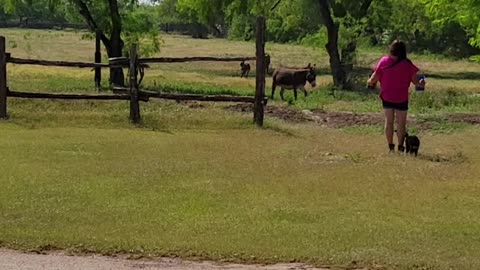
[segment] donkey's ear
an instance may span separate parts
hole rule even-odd
[[[311,67],[311,63],[308,63],[307,68],[310,68]]]

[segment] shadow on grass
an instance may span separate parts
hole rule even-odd
[[[445,79],[465,80],[479,80],[480,78],[480,73],[472,72],[459,72],[457,73],[425,73],[426,78]]]
[[[220,95],[243,96],[252,96],[250,95],[244,94],[234,90],[226,89],[225,87],[205,85],[198,84],[198,85],[179,84],[175,85],[164,84],[165,85],[146,85],[141,89],[143,90],[161,93],[169,93],[190,94],[213,95]]]
[[[434,154],[426,153],[419,153],[417,157],[418,159],[436,163],[462,163],[466,161],[467,161],[467,157],[461,152],[460,151],[449,155]]]

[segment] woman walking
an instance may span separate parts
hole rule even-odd
[[[395,151],[395,144],[393,143],[394,127],[395,119],[397,124],[398,152],[405,152],[404,141],[406,130],[406,123],[408,107],[408,90],[411,82],[417,87],[425,88],[425,79],[418,80],[417,75],[419,70],[407,56],[406,47],[405,43],[399,40],[395,40],[390,46],[389,55],[382,57],[378,63],[373,73],[368,81],[368,86],[372,87],[378,82],[380,82],[380,98],[382,101],[385,117],[385,134],[390,153]]]

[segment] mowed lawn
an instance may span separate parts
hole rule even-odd
[[[421,134],[422,144],[419,158],[387,154],[383,136],[378,128],[360,127],[332,129],[306,124],[294,124],[267,117],[265,129],[253,128],[251,115],[224,110],[223,104],[205,104],[200,107],[166,101],[152,101],[141,105],[143,124],[136,128],[128,123],[128,103],[124,101],[107,102],[30,100],[9,99],[9,120],[0,123],[0,246],[18,249],[63,249],[75,252],[122,253],[145,256],[175,256],[246,262],[298,261],[335,267],[348,266],[394,269],[480,269],[480,197],[480,139],[478,127],[464,126],[440,132],[426,130]],[[152,73],[157,74],[145,82],[149,86],[160,85],[160,77],[173,86],[189,88],[198,85],[204,91],[232,89],[239,94],[249,94],[255,81],[236,78],[237,62],[220,67],[205,63],[155,68]],[[78,39],[80,34],[74,32],[2,30],[8,39],[17,39],[17,47],[8,49],[20,57],[90,61],[92,41]],[[12,89],[57,92],[93,92],[93,74],[89,71],[9,65],[9,83]],[[417,56],[434,76],[430,79],[432,92],[455,91],[466,96],[477,93],[479,84],[474,79],[476,65],[463,61],[438,60]],[[181,37],[166,36],[161,55],[175,56],[253,54],[253,43],[212,40],[197,41]],[[367,111],[379,110],[375,99],[346,93],[342,101],[316,93],[312,98],[291,104],[295,108],[311,108],[321,103],[325,109],[342,111],[360,107]],[[274,61],[300,65],[312,58],[318,63],[327,58],[323,51],[288,45],[270,45],[269,49],[281,56]],[[479,108],[473,96],[464,103],[455,103],[443,110],[433,107],[424,112],[433,115],[456,111],[478,113]],[[49,50],[45,43],[56,41],[63,46],[77,45],[71,51]],[[361,51],[366,65],[382,53],[379,49]],[[300,55],[288,60],[291,50]],[[320,76],[326,86],[330,77]],[[277,100],[273,106],[288,106]],[[25,46],[37,40],[38,45]],[[179,46],[177,55],[173,43]]]
[[[417,265],[440,269],[477,269],[480,265],[480,217],[478,213],[480,185],[479,144],[478,129],[451,135],[425,136],[424,155],[440,154],[447,162],[433,162],[426,157],[414,158],[385,155],[381,136],[349,135],[339,131],[303,127],[291,128],[289,135],[267,130],[193,131],[163,132],[124,128],[120,129],[82,128],[29,128],[3,123],[0,130],[0,147],[1,151],[0,242],[2,246],[26,249],[54,248],[105,253],[131,253],[139,255],[165,255],[253,262],[302,261],[325,265],[345,265],[355,260],[360,265],[383,265],[390,269],[413,269]]]

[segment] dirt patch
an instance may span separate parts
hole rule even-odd
[[[194,101],[175,101],[179,104],[181,104],[189,108],[194,109],[201,109],[205,108],[204,104],[200,103],[202,102]]]
[[[266,106],[265,109],[265,115],[278,118],[290,122],[309,122],[313,121],[313,119],[300,111],[294,110],[284,107],[278,107]],[[253,112],[253,104],[244,103],[234,104],[236,105],[227,106],[227,109],[234,111],[241,112],[249,113]]]
[[[306,110],[301,112],[308,115],[313,118],[316,123],[324,124],[326,126],[333,128],[341,128],[360,125],[383,125],[384,118],[379,114],[363,114],[343,112],[328,112],[321,110],[316,110],[310,111]]]
[[[447,115],[447,120],[453,122],[460,122],[469,124],[474,125],[480,125],[480,114],[466,114],[460,113],[458,114],[451,114]]]
[[[339,112],[330,112],[322,110],[305,110],[301,111],[286,107],[279,107],[267,106],[265,109],[265,115],[281,119],[289,122],[298,123],[305,123],[309,122],[332,128],[340,128],[363,125],[384,125],[384,120],[382,113],[361,113]],[[452,122],[462,122],[474,125],[480,125],[480,114],[450,114],[446,116],[446,120]],[[419,121],[414,117],[409,116],[408,120],[410,124],[416,127],[420,130],[427,130],[431,128],[432,124],[426,121]],[[253,104],[235,104],[237,105],[228,106],[227,109],[239,112],[253,112]]]
[[[60,252],[52,252],[43,255],[27,253],[22,253],[10,250],[0,249],[0,269],[5,270],[27,269],[30,270],[55,270],[59,269],[80,270],[108,270],[112,269],[121,270],[136,270],[140,269],[159,270],[251,270],[327,270],[322,268],[317,268],[307,265],[299,263],[290,263],[270,265],[223,264],[209,261],[189,261],[176,258],[143,259],[135,260],[130,260],[120,257],[109,257],[97,255],[79,256],[68,256]]]
[[[305,110],[301,111],[286,107],[279,107],[267,106],[264,113],[268,116],[278,118],[290,122],[298,123],[307,122],[315,123],[332,128],[340,128],[358,125],[383,125],[383,117],[379,114],[363,114],[343,112],[328,112],[321,110]],[[231,110],[241,112],[253,112],[253,104],[237,104],[227,107]]]

